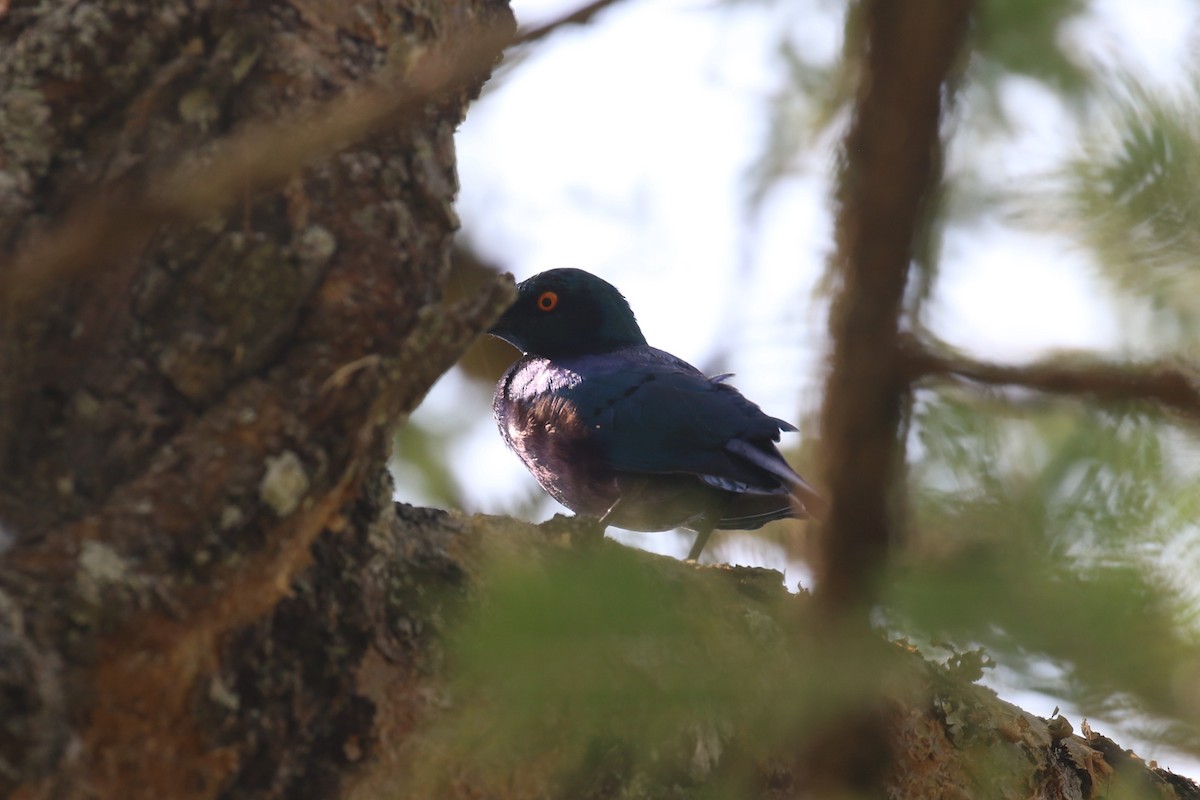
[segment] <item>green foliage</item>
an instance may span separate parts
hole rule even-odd
[[[974,42],[976,65],[974,78],[992,86],[1005,78],[1015,75],[1025,76],[1044,82],[1066,97],[1078,97],[1089,85],[1089,74],[1064,51],[1061,34],[1063,24],[1086,9],[1087,0],[986,0],[978,4]]]
[[[392,457],[405,464],[414,467],[422,485],[418,487],[440,507],[457,508],[462,507],[462,494],[455,475],[445,455],[455,436],[453,431],[439,430],[429,426],[407,425],[396,431]]]
[[[921,497],[911,550],[897,566],[889,586],[889,608],[905,631],[966,644],[979,644],[1015,663],[1047,658],[1070,667],[1068,682],[1048,689],[1095,709],[1116,697],[1134,698],[1142,707],[1192,725],[1197,705],[1178,681],[1181,668],[1200,659],[1195,625],[1197,609],[1172,588],[1162,557],[1165,544],[1194,534],[1197,515],[1196,476],[1170,457],[1169,430],[1160,419],[1131,410],[1096,410],[1058,402],[1022,409],[1016,397],[973,402],[971,395],[950,391],[924,395],[917,411],[918,458],[912,474]]]
[[[963,63],[964,73],[953,89],[971,87],[975,112],[980,118],[971,122],[1002,136],[1010,132],[1012,120],[1007,120],[998,97],[1006,79],[1019,76],[1043,83],[1072,107],[1079,108],[1095,89],[1099,78],[1073,58],[1062,34],[1065,25],[1088,9],[1088,0],[987,0],[977,4],[971,55]],[[748,210],[754,214],[775,185],[792,174],[803,155],[823,146],[820,138],[845,117],[857,89],[861,70],[858,60],[862,51],[862,3],[856,0],[845,5],[842,56],[834,63],[819,62],[796,47],[785,27],[776,46],[782,79],[780,89],[768,99],[769,129],[760,156],[749,172]],[[973,183],[976,175],[951,176],[951,189],[973,199],[986,189]],[[972,210],[957,203],[941,208],[932,221],[960,218],[963,212]],[[814,2],[808,14],[820,13],[822,4]],[[931,263],[933,256],[924,252],[923,259]]]
[[[1177,96],[1165,96],[1127,80],[1114,89],[1115,94],[1098,111],[1086,149],[1064,169],[1064,204],[1071,220],[1094,251],[1107,276],[1124,292],[1147,301],[1157,313],[1158,333],[1189,337],[1197,333],[1200,307],[1200,173],[1200,127],[1196,114],[1200,99],[1195,78],[1191,89]]]
[[[844,61],[834,65],[813,62],[804,55],[790,39],[784,38],[777,45],[776,54],[786,77],[781,86],[768,100],[768,135],[759,155],[748,171],[747,211],[756,214],[771,191],[782,179],[795,174],[799,157],[810,149],[818,135],[830,125],[852,96],[850,80],[853,72]]]
[[[541,764],[546,783],[562,787],[603,761],[619,760],[630,781],[647,770],[681,785],[702,784],[727,748],[732,730],[752,733],[735,744],[740,749],[778,751],[781,742],[803,742],[831,717],[872,699],[855,667],[871,663],[840,648],[833,634],[806,652],[796,646],[797,637],[807,636],[803,600],[787,595],[769,573],[766,577],[709,571],[697,577],[692,568],[667,559],[650,560],[607,542],[596,549],[566,551],[542,563],[497,564],[475,615],[455,633],[451,649],[456,678],[451,692],[454,710],[434,737],[443,747],[431,759],[431,775],[468,771],[487,782],[506,781],[513,764]],[[779,619],[795,620],[796,630],[783,630]]]
[[[753,219],[771,192],[780,182],[797,173],[800,160],[817,146],[821,136],[829,131],[853,99],[858,76],[857,45],[861,39],[861,3],[848,3],[844,16],[842,57],[832,61],[823,60],[808,53],[793,39],[792,32],[812,16],[829,12],[830,1],[810,0],[806,9],[796,12],[791,25],[782,25],[773,49],[781,78],[777,89],[765,100],[768,119],[767,135],[759,154],[748,170],[746,208],[748,218]]]

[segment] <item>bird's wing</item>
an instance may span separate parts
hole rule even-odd
[[[795,431],[789,423],[769,416],[724,381],[725,375],[711,380],[687,363],[652,348],[643,348],[635,357],[610,368],[589,366],[587,380],[578,386],[573,399],[584,417],[592,419],[592,436],[598,451],[613,469],[630,472],[695,474],[712,485],[736,491],[774,491],[800,479],[781,458],[772,443],[778,440],[782,430]]]

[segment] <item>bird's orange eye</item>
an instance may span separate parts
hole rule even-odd
[[[537,298],[537,306],[541,311],[546,312],[553,310],[557,305],[559,301],[557,293],[552,291],[545,291]]]

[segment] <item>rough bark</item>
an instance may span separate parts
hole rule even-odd
[[[653,749],[608,739],[582,760],[553,749],[498,775],[479,770],[470,753],[430,747],[441,724],[486,706],[487,697],[454,693],[451,632],[486,605],[495,563],[516,561],[551,572],[622,550],[563,520],[540,526],[393,505],[385,466],[391,430],[512,295],[500,282],[455,305],[439,301],[455,218],[452,134],[477,86],[476,71],[512,26],[506,6],[490,0],[381,0],[369,3],[72,0],[64,3],[15,0],[0,5],[0,245],[3,251],[0,438],[0,793],[16,797],[337,797],[426,796],[463,797],[690,797],[721,789],[742,797],[790,797],[807,782],[792,738],[762,742],[738,714],[668,731]],[[886,782],[892,796],[1091,797],[1126,785],[1194,797],[1194,786],[1140,765],[1103,739],[1066,736],[971,684],[972,674],[935,667],[900,645],[879,645],[892,689],[886,732],[896,756]],[[785,594],[776,575],[750,570],[706,568],[626,553],[627,566],[685,618],[710,620],[728,648],[803,675],[805,663],[838,670],[840,654],[809,625],[809,600]],[[612,647],[613,663],[666,674],[700,674],[713,666],[697,648],[641,640]],[[224,145],[244,134],[261,148],[264,132],[280,137],[281,163],[239,162]],[[429,82],[426,58],[465,51],[475,67],[453,80]],[[389,83],[417,98],[377,115],[337,100],[353,91],[387,102]],[[755,677],[753,658],[740,676],[767,710],[781,687]],[[160,183],[163,176],[196,180],[196,203]],[[230,164],[245,170],[245,196],[229,203]],[[330,128],[314,108],[360,117]],[[281,118],[297,120],[294,129],[256,125]]]
[[[370,733],[372,713],[348,688],[363,618],[332,626],[318,659],[340,653],[327,686],[310,669],[299,682],[241,659],[255,647],[253,631],[290,595],[294,604],[321,530],[365,523],[340,516],[383,465],[391,430],[503,304],[510,290],[500,285],[454,308],[438,305],[455,220],[453,133],[479,83],[432,97],[386,130],[349,132],[342,149],[308,165],[293,162],[285,185],[263,192],[247,170],[247,192],[236,204],[200,197],[196,222],[166,217],[148,230],[121,216],[153,214],[162,174],[192,175],[202,196],[209,176],[230,177],[223,141],[383,81],[403,91],[429,54],[491,41],[486,62],[496,61],[495,32],[508,37],[513,20],[499,2],[96,2],[12,3],[0,21],[0,240],[6,263],[0,404],[0,513],[8,548],[0,571],[5,729],[0,744],[0,785],[26,795],[201,796],[248,791],[323,794],[340,768],[314,753]],[[272,714],[238,696],[235,678],[301,687],[297,722],[280,706]],[[98,245],[81,264],[55,258],[54,243],[77,236]],[[313,117],[281,132],[281,150],[323,120]],[[213,714],[223,700],[240,722]],[[278,691],[262,686],[263,704],[279,701]]]

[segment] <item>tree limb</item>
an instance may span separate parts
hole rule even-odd
[[[567,26],[586,24],[598,13],[622,0],[593,0],[593,1],[562,17],[540,26],[519,33],[513,43],[515,45],[525,45],[542,39]]]
[[[1024,365],[1003,365],[974,359],[942,349],[936,350],[911,341],[905,349],[912,380],[946,379],[954,382],[1025,388],[1051,394],[1093,398],[1108,403],[1144,402],[1156,405],[1194,424],[1200,422],[1200,384],[1194,371],[1167,362],[1137,363],[1116,363],[1083,356],[1063,356]]]
[[[964,45],[972,3],[964,0],[932,4],[869,0],[865,4],[865,40],[864,67],[851,125],[843,143],[834,267],[839,285],[831,312],[832,362],[822,409],[822,449],[826,483],[831,494],[831,511],[822,543],[817,588],[835,636],[858,635],[870,641],[868,614],[876,596],[876,584],[887,557],[892,525],[890,503],[897,461],[902,401],[908,389],[898,346],[907,273],[940,170],[942,111],[950,75]],[[805,753],[815,791],[836,796],[880,796],[890,757],[882,703],[870,694],[883,675],[863,677],[863,699]],[[883,661],[867,655],[867,661],[882,670]]]
[[[826,477],[832,496],[830,523],[822,559],[821,593],[835,605],[865,607],[871,603],[873,582],[885,556],[889,534],[888,494],[895,461],[901,397],[907,388],[898,353],[899,322],[909,263],[941,151],[940,128],[945,85],[964,42],[971,3],[961,0],[930,6],[877,1],[868,3],[865,67],[853,122],[844,142],[835,264],[840,286],[831,312],[832,362],[821,418]]]

